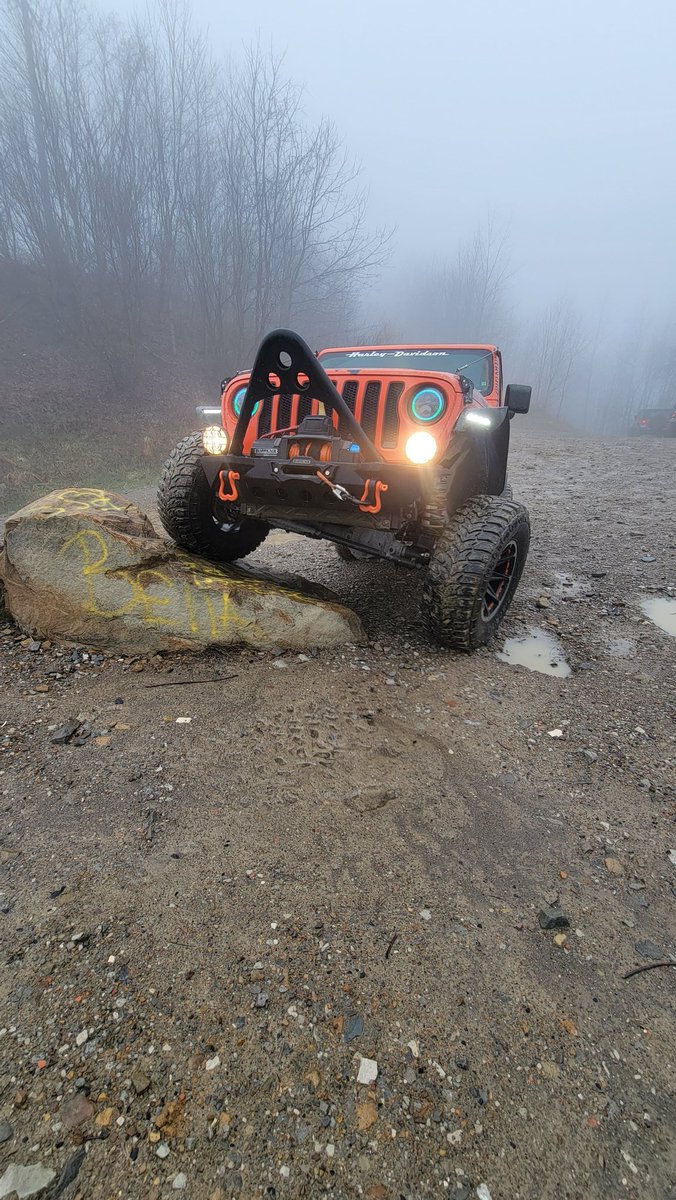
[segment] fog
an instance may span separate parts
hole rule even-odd
[[[0,348],[5,366],[0,396],[5,462],[18,487],[31,475],[25,461],[27,394],[51,446],[55,432],[82,439],[84,399],[96,391],[109,438],[121,438],[134,418],[150,455],[164,425],[212,393],[222,372],[249,365],[259,338],[272,326],[289,323],[316,345],[349,340],[498,341],[511,377],[534,384],[534,409],[570,425],[617,435],[640,404],[672,404],[676,345],[676,272],[673,47],[676,41],[676,8],[670,0],[599,0],[553,5],[534,0],[409,3],[347,0],[329,11],[305,0],[229,5],[159,0],[142,9],[126,0],[2,0],[0,40]],[[162,397],[148,410],[147,394]]]
[[[406,273],[422,261],[452,256],[459,240],[490,217],[508,230],[516,307],[527,315],[562,294],[572,299],[589,318],[613,328],[641,312],[661,321],[674,304],[676,176],[673,136],[676,119],[673,50],[676,39],[676,6],[669,0],[650,0],[642,6],[628,0],[569,0],[563,5],[533,0],[474,0],[470,3],[427,0],[415,5],[399,0],[345,0],[333,7],[319,6],[312,0],[257,0],[252,4],[225,4],[193,0],[195,20],[210,28],[212,49],[226,62],[255,39],[284,57],[285,71],[304,88],[303,108],[310,119],[329,116],[345,144],[361,163],[372,223],[396,227],[396,238],[381,294],[389,296],[392,274]]]

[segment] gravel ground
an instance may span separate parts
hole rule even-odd
[[[418,622],[418,576],[376,563],[343,564],[328,546],[276,534],[252,558],[328,584],[363,617],[370,643],[318,655],[235,653],[125,660],[31,643],[0,623],[0,935],[0,1166],[42,1164],[49,1198],[260,1197],[474,1198],[500,1200],[673,1196],[676,972],[666,965],[625,979],[626,971],[675,956],[676,832],[668,694],[674,678],[674,640],[643,615],[641,599],[672,594],[674,442],[603,441],[521,434],[512,454],[511,482],[532,511],[534,539],[526,574],[504,628],[506,638],[538,626],[557,636],[573,673],[563,679],[508,665],[489,650],[464,658],[430,647]],[[79,726],[69,742],[55,740],[68,720]]]

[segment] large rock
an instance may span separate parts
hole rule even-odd
[[[361,638],[360,621],[350,610],[314,591],[302,580],[303,590],[232,566],[219,566],[186,553],[159,538],[145,514],[120,496],[96,489],[69,489],[48,495],[22,509],[7,520],[0,571],[7,607],[20,626],[35,635],[55,637],[72,642],[138,652],[242,644],[263,647],[297,648],[335,645]]]

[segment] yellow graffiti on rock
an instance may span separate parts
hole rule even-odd
[[[48,507],[49,513],[53,515],[63,515],[76,512],[85,513],[91,511],[98,513],[124,513],[129,508],[128,504],[119,498],[97,488],[67,488],[53,494]],[[44,500],[38,503],[44,507]]]
[[[65,541],[61,549],[62,554],[77,545],[81,556],[81,574],[87,585],[88,601],[85,610],[97,616],[110,619],[131,614],[135,609],[139,610],[140,619],[147,625],[167,624],[167,620],[157,615],[155,609],[168,605],[170,599],[152,596],[143,585],[142,579],[157,580],[171,588],[174,582],[163,572],[153,568],[147,568],[133,574],[123,571],[116,572],[132,589],[126,602],[116,609],[105,609],[99,605],[96,592],[95,578],[105,575],[109,554],[105,538],[100,530],[90,528],[77,531],[74,535]]]

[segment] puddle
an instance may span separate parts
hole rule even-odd
[[[636,643],[634,639],[618,637],[609,641],[607,645],[608,654],[614,657],[628,657],[633,654],[636,648]]]
[[[641,600],[641,608],[646,616],[661,629],[672,636],[676,636],[676,597],[655,597]]]
[[[555,637],[542,629],[532,628],[527,635],[511,638],[506,641],[501,652],[497,652],[498,659],[513,665],[523,666],[530,670],[563,678],[568,677],[572,672],[565,659],[563,648]]]
[[[569,575],[561,572],[554,572],[555,583],[551,591],[553,599],[577,599],[588,593],[588,584],[586,580],[576,579]]]

